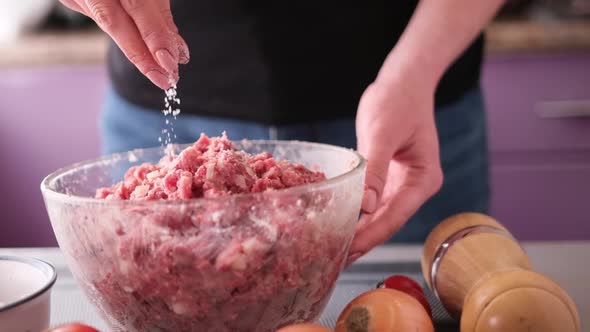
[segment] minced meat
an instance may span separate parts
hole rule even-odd
[[[225,134],[221,137],[210,138],[203,134],[192,146],[188,147],[177,156],[166,155],[157,165],[146,163],[138,166],[132,167],[126,172],[124,181],[120,182],[109,188],[102,188],[97,191],[96,198],[130,200],[154,200],[163,199],[174,200],[206,197],[217,197],[235,194],[254,193],[291,187],[304,184],[322,181],[326,178],[323,173],[310,170],[302,165],[288,162],[275,160],[271,154],[267,152],[254,155],[235,149],[232,143]]]
[[[357,217],[347,206],[335,206],[330,189],[279,194],[279,189],[322,181],[326,178],[323,173],[310,170],[301,165],[275,159],[268,152],[252,155],[236,149],[226,136],[213,138],[202,135],[197,142],[175,156],[166,156],[158,164],[143,164],[130,168],[121,182],[110,187],[97,190],[96,197],[107,200],[133,200],[137,201],[180,200],[187,204],[146,204],[105,206],[103,210],[87,217],[94,224],[92,234],[85,233],[87,245],[83,252],[75,254],[85,276],[81,279],[89,285],[90,297],[105,315],[112,328],[117,331],[273,332],[282,325],[315,319],[324,307],[341,269]]]

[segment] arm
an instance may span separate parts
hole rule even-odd
[[[505,0],[474,1],[470,0],[422,0],[398,43],[385,60],[374,83],[367,88],[359,104],[356,127],[359,152],[367,158],[366,190],[363,201],[363,214],[349,252],[349,263],[385,241],[398,231],[423,203],[439,190],[443,179],[440,163],[438,141],[434,119],[434,97],[437,84],[447,69],[469,45],[493,17]]]
[[[387,57],[379,73],[377,80],[385,83],[401,69],[413,71],[413,75],[419,74],[431,84],[436,84],[447,69],[492,19],[506,0],[487,0],[483,1],[463,0],[423,0],[419,2],[414,15],[396,46]]]

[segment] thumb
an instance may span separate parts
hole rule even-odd
[[[387,147],[388,144],[376,144],[374,142],[366,148],[366,153],[367,165],[365,181],[365,191],[362,203],[362,210],[364,213],[371,214],[376,211],[383,192],[383,189],[386,182],[389,165],[393,155],[391,147]]]

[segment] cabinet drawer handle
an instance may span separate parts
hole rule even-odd
[[[535,107],[535,110],[538,115],[543,118],[570,118],[583,117],[590,118],[590,100],[564,100],[562,101],[545,101],[537,103]]]

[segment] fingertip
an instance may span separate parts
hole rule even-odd
[[[178,71],[174,71],[168,75],[168,81],[169,87],[171,87],[176,86],[179,80],[179,75]]]
[[[182,64],[187,64],[190,60],[190,51],[187,44],[182,37],[178,36],[179,43],[178,47],[179,53],[179,63]]]
[[[349,267],[362,256],[362,253],[358,252],[354,252],[354,253],[348,255],[345,265],[345,269]]]
[[[146,73],[146,77],[152,81],[155,85],[164,90],[167,90],[171,86],[169,77],[156,70],[153,70]]]
[[[375,212],[377,208],[378,204],[378,197],[377,193],[374,189],[368,188],[370,189],[365,190],[362,203],[362,210],[364,213],[371,214]]]
[[[365,182],[366,187],[363,198],[363,212],[371,214],[376,210],[380,201],[381,195],[386,183],[392,154],[388,151],[380,151],[374,150],[368,155]]]

